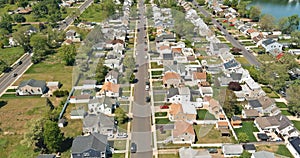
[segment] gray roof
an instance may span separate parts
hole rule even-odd
[[[254,144],[243,144],[244,151],[245,150],[249,150],[247,151],[251,150],[254,150],[255,152],[256,148]]]
[[[187,148],[183,147],[179,149],[179,152],[180,158],[211,158],[211,156],[207,150],[203,150],[201,151],[193,149],[189,147],[190,148]]]
[[[119,73],[114,70],[112,70],[108,72],[106,76],[107,77],[112,76],[112,77],[117,79],[119,75]]]
[[[243,148],[242,145],[237,144],[234,144],[230,145],[224,145],[223,148],[225,153],[228,154],[241,154],[243,152]]]
[[[290,143],[298,153],[299,155],[300,153],[300,138],[298,137],[290,140],[289,141]]]
[[[276,42],[276,41],[272,39],[268,39],[263,41],[262,40],[262,44],[266,46]]]
[[[107,106],[112,107],[112,106],[115,102],[115,100],[109,97],[105,96],[104,97],[98,98],[90,99],[88,104],[101,104],[99,105],[104,104]]]
[[[231,119],[234,121],[242,120],[241,119],[241,117],[237,116],[233,116]]]
[[[265,151],[260,151],[253,153],[253,157],[256,158],[275,158],[274,153],[269,152]]]
[[[250,100],[248,101],[250,106],[254,108],[262,107],[262,106],[258,100]]]
[[[44,81],[31,79],[30,80],[22,81],[19,86],[19,88],[23,87],[29,85],[27,86],[36,87],[45,87],[46,86],[46,82]]]
[[[242,73],[238,73],[232,72],[234,73],[230,73],[232,74],[230,75],[232,79],[236,81],[240,81],[242,77]]]
[[[83,109],[75,109],[71,111],[71,116],[85,116],[86,115],[86,111]]]
[[[280,127],[279,125],[278,129],[281,130],[291,125],[293,125],[293,123],[285,116],[281,114],[279,114],[275,116],[280,123]]]
[[[102,127],[109,128],[114,128],[115,124],[114,123],[114,117],[111,117],[106,115],[102,113],[101,113],[97,115],[93,114],[90,114],[86,116],[83,120],[83,127],[93,127],[94,125],[98,125],[101,129]]]
[[[187,87],[179,87],[178,90],[180,95],[190,95],[190,93],[191,93],[189,88]]]
[[[79,136],[74,139],[72,145],[71,149],[72,153],[81,153],[90,149],[93,149],[97,151],[106,151],[107,143],[107,137],[108,136],[97,133],[93,133],[88,136]]]
[[[163,54],[163,60],[173,60],[173,54],[171,53],[169,54]]]
[[[176,95],[179,95],[179,91],[178,88],[171,88],[168,90],[167,97],[168,98],[170,98]]]

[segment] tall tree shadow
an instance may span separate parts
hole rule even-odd
[[[7,104],[7,101],[3,100],[1,100],[0,103],[0,108],[1,108]]]

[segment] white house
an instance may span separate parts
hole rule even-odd
[[[72,103],[88,103],[90,99],[91,99],[93,98],[89,95],[78,95],[76,96],[71,96],[69,102]]]
[[[222,146],[222,151],[224,155],[224,157],[237,157],[241,156],[241,155],[243,152],[243,146],[239,144],[227,144]]]
[[[289,138],[288,142],[286,146],[289,150],[292,155],[296,158],[299,158],[300,156],[300,138],[298,137],[294,138]]]
[[[283,51],[282,50],[283,45],[279,43],[272,39],[268,39],[263,41],[262,42],[262,47],[264,47],[266,52],[268,52],[275,56],[276,56]]]
[[[105,96],[100,97],[102,98],[95,98],[90,100],[88,104],[88,112],[91,114],[96,114],[103,113],[107,115],[112,114],[113,105],[114,103],[113,99],[110,98]]]
[[[113,70],[109,71],[105,77],[105,81],[107,82],[111,82],[115,84],[118,84],[118,79],[119,73],[117,71]]]

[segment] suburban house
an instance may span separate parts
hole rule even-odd
[[[113,114],[112,113],[112,111],[114,107],[113,106],[115,102],[112,98],[105,96],[101,96],[103,97],[91,99],[88,103],[88,112],[91,114],[98,114],[103,113],[107,115]]]
[[[194,106],[190,104],[182,104],[178,103],[176,104],[174,103],[169,106],[169,120],[172,121],[183,120],[188,121],[192,121],[196,120],[196,114],[197,114],[196,110]]]
[[[48,88],[50,93],[51,92],[52,93],[57,90],[62,86],[60,82],[56,81],[58,82],[47,82],[46,85]]]
[[[234,116],[232,117],[230,122],[233,128],[238,128],[242,127],[242,121],[240,117],[238,116]]]
[[[259,131],[264,132],[264,131],[275,132],[278,127],[279,127],[280,123],[275,116],[270,116],[268,117],[257,117],[254,121],[254,123],[259,130]]]
[[[113,97],[114,98],[119,97],[120,84],[119,86],[119,84],[115,84],[111,82],[105,82],[103,86],[102,87],[102,88],[99,93],[100,95],[104,95],[109,97]]]
[[[98,133],[109,136],[109,137],[113,136],[114,132],[116,131],[116,127],[114,121],[114,117],[111,117],[101,113],[97,115],[94,114],[90,114],[84,117],[83,122],[83,133]]]
[[[82,88],[85,89],[94,89],[96,86],[97,81],[95,80],[84,80],[82,84],[83,85]]]
[[[259,114],[257,110],[253,109],[243,109],[242,112],[242,118],[251,118],[256,119],[254,118],[259,117]]]
[[[79,136],[74,139],[72,144],[71,151],[71,157],[74,158],[92,157],[95,158],[108,158],[108,156],[111,152],[108,144],[107,137],[108,136],[97,133],[93,133],[87,136]]]
[[[247,106],[245,107],[248,109],[254,109],[258,111],[261,114],[272,115],[270,116],[280,113],[280,111],[277,107],[274,100],[266,96],[262,96],[257,99],[253,100],[249,100],[248,102],[249,102]]]
[[[179,150],[179,154],[180,158],[210,158],[212,157],[207,150],[199,150],[193,149],[190,147],[181,147]]]
[[[118,84],[118,79],[119,73],[117,71],[113,70],[109,71],[105,77],[105,81],[107,82],[111,82],[115,84]]]
[[[200,86],[199,88],[200,96],[205,97],[205,96],[209,96],[212,97],[213,95],[213,91],[212,87],[204,87]]]
[[[292,155],[296,158],[299,158],[300,156],[300,138],[298,137],[291,137],[293,138],[289,138],[287,145],[287,147]]]
[[[251,153],[252,153],[256,152],[256,148],[254,144],[243,144],[243,149],[248,152]]]
[[[83,107],[78,107],[80,108],[71,110],[70,117],[70,119],[83,119],[87,114],[87,113],[84,109]]]
[[[243,152],[243,146],[239,144],[227,144],[222,146],[222,151],[224,155],[224,157],[237,157],[241,156],[241,155]]]
[[[206,82],[206,78],[207,78],[206,72],[193,72],[192,77],[192,81],[196,83],[194,84],[199,84],[203,82]]]
[[[272,39],[267,39],[263,41],[262,42],[262,47],[266,48],[265,49],[265,52],[268,52],[274,56],[276,56],[282,52],[282,49],[283,45],[279,43]]]
[[[223,52],[229,52],[229,48],[228,45],[222,43],[218,43],[210,42],[210,51],[212,55],[218,55],[222,53]]]
[[[275,157],[274,153],[269,152],[265,151],[257,151],[259,152],[252,153],[251,158],[275,158]]]
[[[163,77],[162,80],[163,80],[163,84],[166,88],[170,88],[171,86],[178,87],[181,82],[181,78],[179,74],[174,72],[166,72]]]
[[[45,81],[30,79],[31,80],[22,81],[19,85],[16,91],[17,95],[41,95],[47,92],[48,88],[46,87],[46,83]]]
[[[71,40],[73,42],[80,42],[81,41],[80,34],[76,33],[76,31],[74,30],[68,30],[66,33],[66,38],[67,40]]]
[[[85,94],[81,95],[71,96],[69,102],[72,103],[87,103],[91,100],[89,99],[92,99],[92,96],[88,94]]]
[[[191,144],[195,142],[195,135],[196,137],[194,130],[193,125],[185,121],[176,121],[174,125],[174,128],[172,132],[172,140],[174,144],[187,144],[185,143]]]

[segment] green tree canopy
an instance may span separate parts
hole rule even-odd
[[[261,8],[257,6],[251,6],[250,10],[249,13],[250,11],[249,17],[255,21],[258,21],[260,17],[261,13]]]
[[[240,142],[245,143],[249,141],[249,138],[247,134],[243,132],[242,132],[238,134],[238,138]]]
[[[122,108],[116,108],[115,113],[115,118],[118,122],[119,123],[123,124],[126,120],[128,118],[126,114]]]
[[[72,66],[74,64],[76,55],[76,48],[74,44],[70,44],[72,45],[63,45],[61,48],[60,47],[58,52],[61,54],[63,60],[65,61],[65,65],[70,66]]]
[[[300,104],[299,100],[300,96],[300,85],[294,84],[292,86],[291,84],[287,90],[286,90],[288,105],[289,110],[294,113],[298,116],[300,116]]]
[[[259,23],[262,29],[265,30],[270,31],[274,28],[275,24],[275,19],[272,15],[268,14],[264,14],[260,19]]]
[[[44,139],[44,143],[49,151],[51,152],[55,152],[59,151],[59,150],[64,138],[62,133],[61,133],[60,129],[57,124],[58,123],[48,120],[47,120],[44,125],[44,130],[43,135]]]
[[[296,45],[300,46],[300,31],[298,30],[294,31],[291,33],[291,38],[292,42],[296,43]]]

